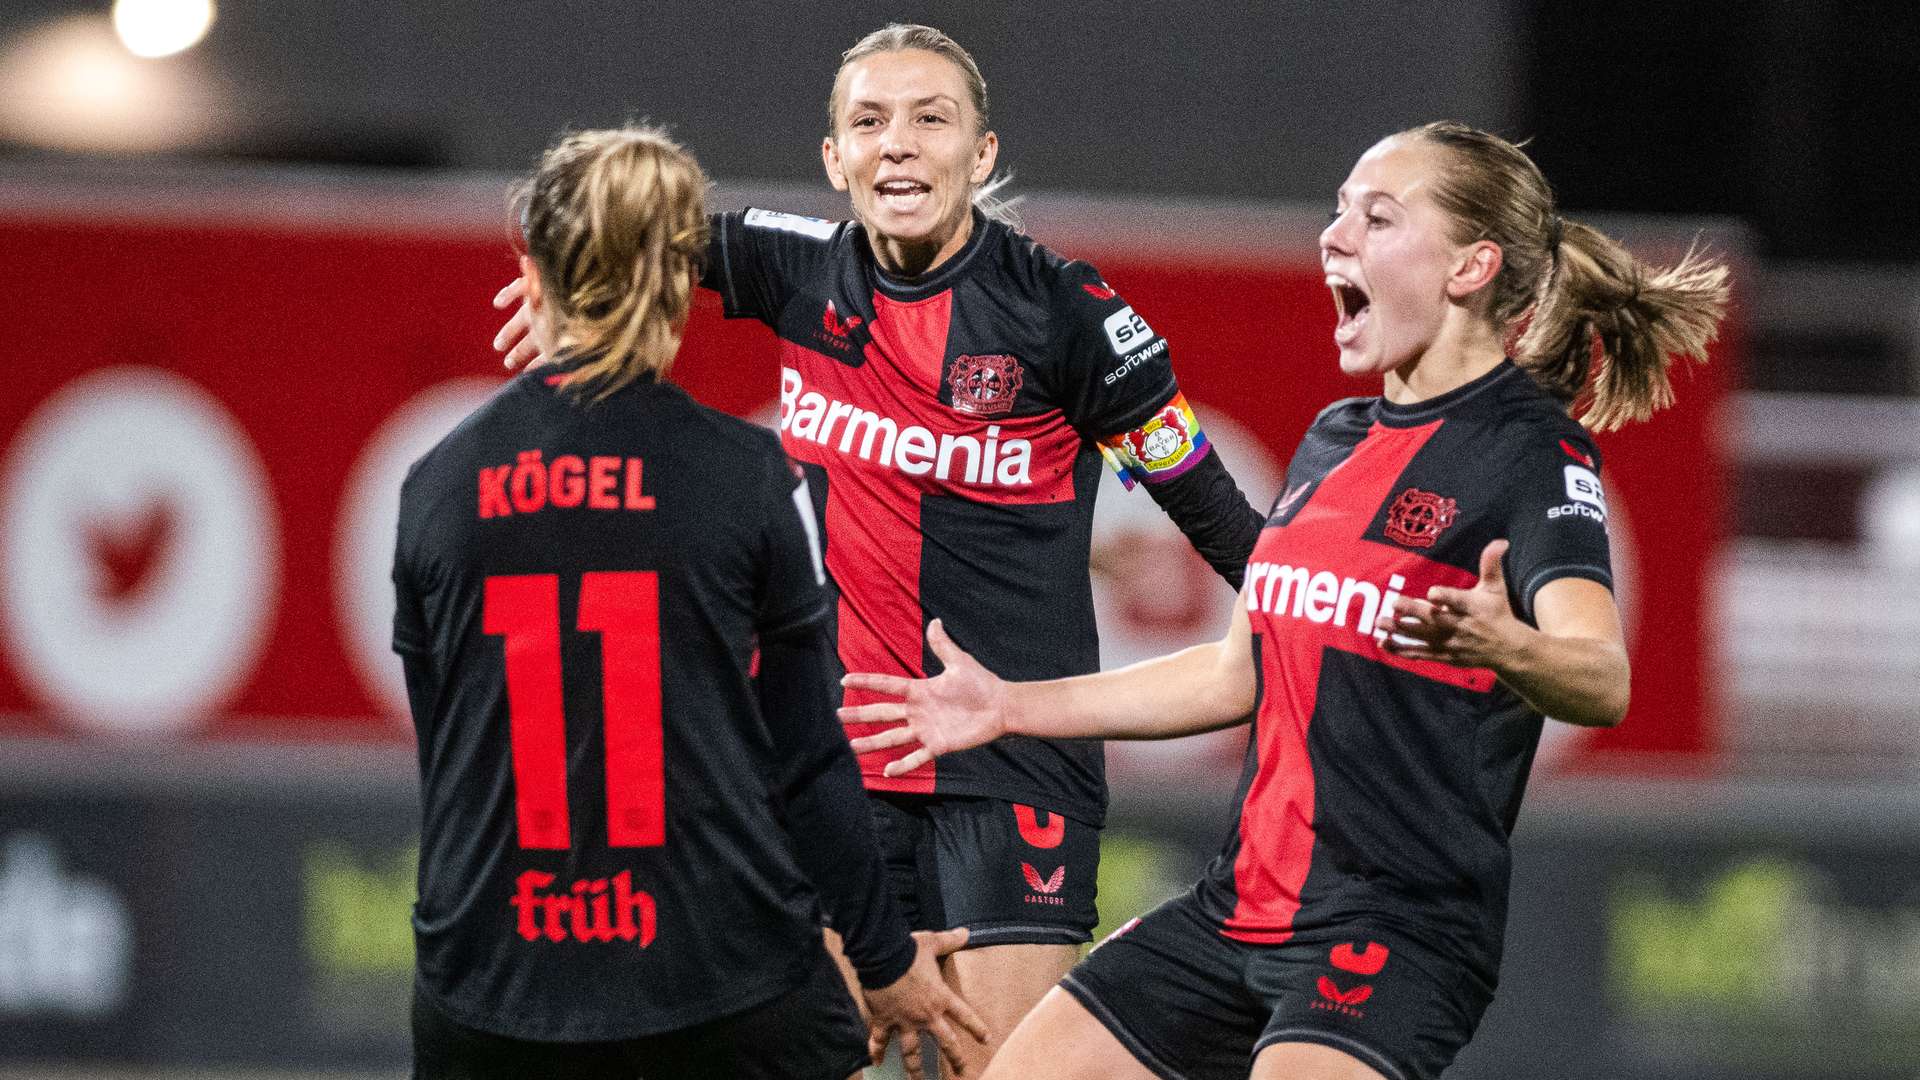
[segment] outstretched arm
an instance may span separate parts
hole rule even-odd
[[[917,749],[886,767],[887,776],[903,775],[942,754],[978,746],[1008,733],[1056,738],[1166,739],[1214,730],[1246,721],[1253,705],[1255,682],[1245,602],[1237,604],[1229,634],[1223,639],[1108,672],[1040,682],[1010,683],[995,676],[952,642],[937,619],[928,626],[928,641],[945,670],[931,680],[872,674],[848,674],[844,686],[885,695],[897,700],[841,708],[839,715],[845,723],[893,722],[901,725],[852,741],[857,754],[918,743]]]
[[[1491,543],[1482,553],[1479,582],[1472,589],[1432,588],[1426,600],[1401,597],[1393,612],[1383,613],[1378,626],[1392,632],[1381,648],[1398,656],[1489,669],[1537,711],[1563,721],[1586,726],[1614,726],[1625,716],[1630,692],[1630,670],[1618,614],[1610,590],[1595,581],[1573,577],[1558,578],[1541,587],[1533,602],[1538,630],[1516,617],[1510,605],[1501,560],[1509,544],[1502,540]]]

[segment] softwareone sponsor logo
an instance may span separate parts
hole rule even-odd
[[[34,832],[17,832],[0,838],[0,1016],[28,1016],[51,1013],[88,1017],[111,1013],[121,1006],[127,996],[132,963],[132,933],[125,901],[106,883],[67,871],[52,840]]]

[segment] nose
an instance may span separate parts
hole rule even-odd
[[[1323,260],[1329,255],[1340,254],[1352,254],[1352,249],[1350,221],[1355,215],[1350,209],[1338,213],[1322,232],[1319,238],[1319,246]]]
[[[881,152],[883,157],[890,162],[900,162],[916,156],[917,151],[910,120],[896,118],[888,124],[881,143]]]

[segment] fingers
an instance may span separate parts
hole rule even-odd
[[[497,293],[492,302],[493,306],[498,309],[504,309],[516,301],[524,297],[526,290],[526,279],[522,277],[517,277]]]
[[[911,1027],[902,1027],[899,1040],[903,1062],[908,1076],[914,1080],[922,1080],[924,1074],[920,1044],[919,1032]]]
[[[886,765],[882,774],[889,778],[903,776],[931,762],[935,755],[923,745],[911,753]]]
[[[896,698],[904,698],[912,684],[913,680],[899,676],[864,673],[851,673],[844,676],[841,681],[844,689],[869,691]]]
[[[928,1030],[934,1036],[939,1046],[941,1054],[947,1064],[949,1073],[954,1077],[965,1075],[964,1066],[965,1060],[961,1053],[959,1040],[953,1029],[944,1016],[937,1016],[930,1022]]]
[[[937,618],[928,623],[926,634],[931,649],[944,666],[950,667],[960,660],[966,658],[966,654],[952,640],[945,630],[942,621]]]
[[[870,1026],[868,1044],[869,1061],[876,1066],[880,1065],[884,1057],[886,1048],[891,1039],[892,1029],[884,1026]]]
[[[1501,539],[1490,542],[1483,550],[1480,561],[1480,582],[1483,587],[1499,586],[1504,589],[1504,574],[1502,566],[1502,558],[1510,546],[1508,541]]]
[[[530,328],[530,316],[528,307],[523,304],[513,314],[497,333],[492,342],[493,348],[499,352],[505,352],[521,343]]]
[[[936,932],[925,932],[925,943],[934,956],[939,957],[948,955],[964,947],[970,934],[966,927],[956,927],[948,930]]]
[[[954,992],[952,1003],[947,1010],[948,1014],[959,1021],[964,1028],[980,1043],[985,1044],[989,1037],[989,1031],[983,1020],[963,997]]]
[[[843,724],[894,722],[907,720],[907,708],[904,703],[895,701],[855,706],[844,706],[837,710],[837,715]]]
[[[533,337],[530,333],[520,341],[507,355],[504,361],[509,370],[523,366],[530,367],[539,366],[545,359]]]
[[[855,754],[866,754],[918,742],[918,737],[911,728],[903,725],[865,736],[849,739],[849,745]]]

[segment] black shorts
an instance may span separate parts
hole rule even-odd
[[[647,1037],[628,1040],[566,1043],[534,1041],[492,1034],[457,1023],[415,992],[412,1010],[414,1080],[525,1080],[530,1077],[565,1077],[571,1080],[845,1080],[867,1065],[866,1032],[840,973],[822,946],[806,982],[770,1002],[738,1014]]]
[[[869,801],[891,884],[913,929],[969,928],[969,947],[1008,944],[1078,944],[1088,941],[1098,921],[1096,903],[1100,829],[1064,816],[993,798],[873,793]]]
[[[1362,924],[1297,937],[1281,945],[1253,945],[1224,937],[1189,894],[1167,902],[1105,939],[1061,984],[1116,1036],[1144,1066],[1166,1080],[1238,1080],[1247,1076],[1257,1052],[1275,1042],[1308,1042],[1343,1050],[1392,1080],[1428,1080],[1439,1076],[1471,1036],[1492,996],[1492,987],[1468,966],[1448,960],[1402,933]]]

